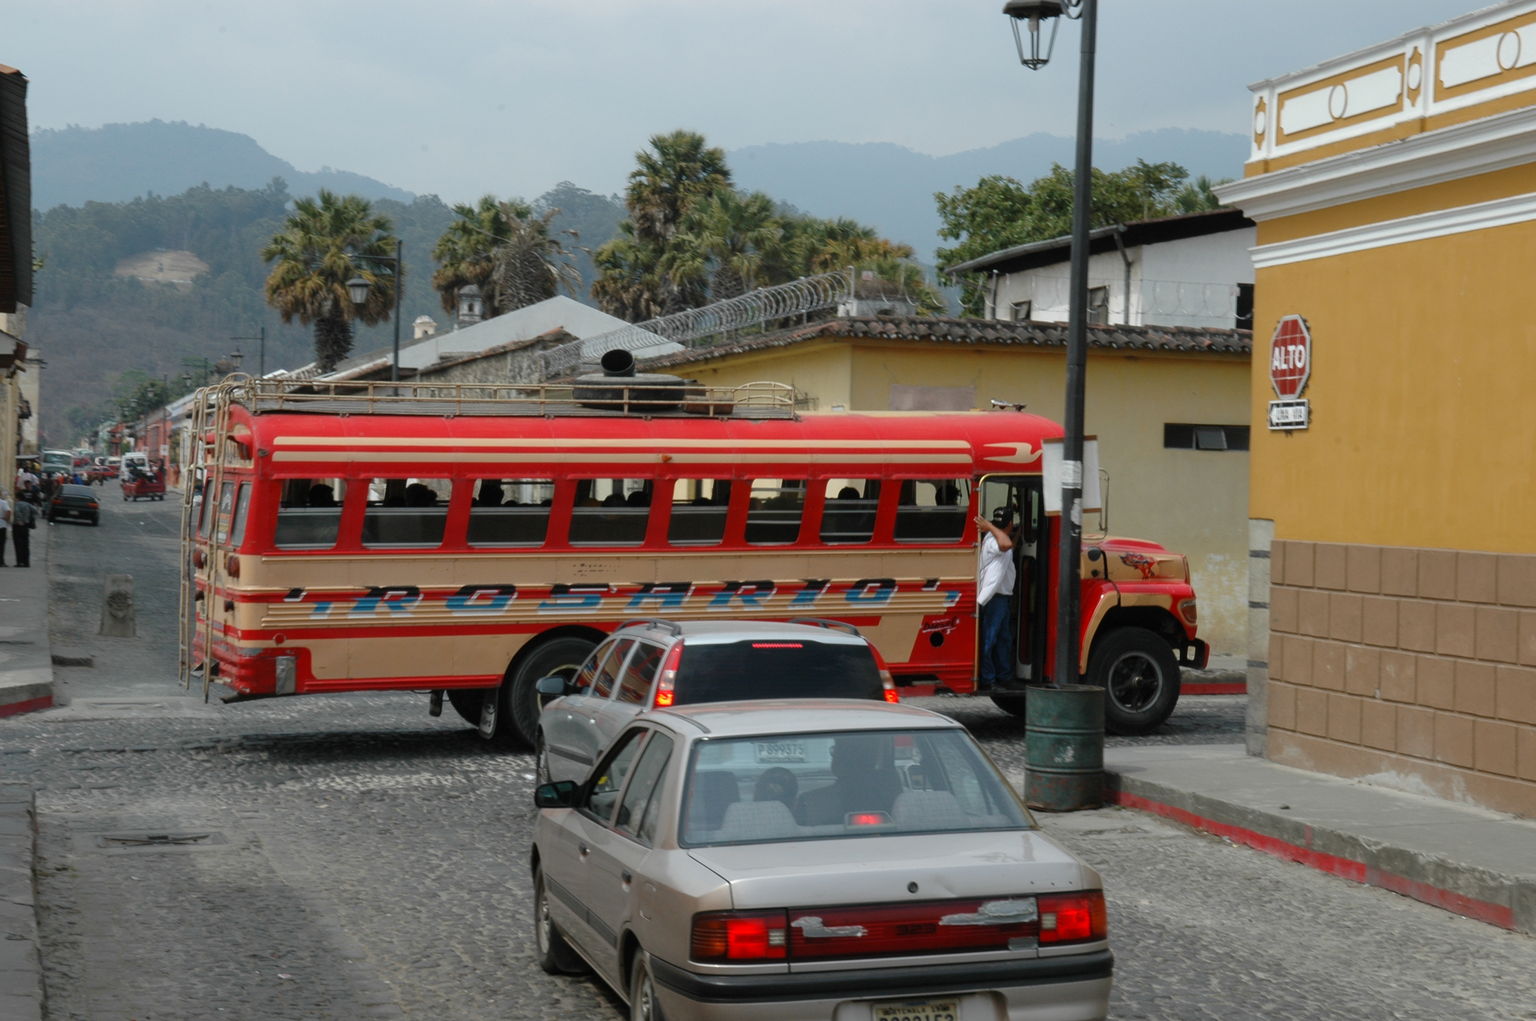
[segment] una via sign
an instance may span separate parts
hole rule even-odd
[[[1268,425],[1271,430],[1294,430],[1307,428],[1309,423],[1309,401],[1301,396],[1310,378],[1311,354],[1311,337],[1307,322],[1299,315],[1292,314],[1284,317],[1279,321],[1272,339],[1270,373],[1271,383],[1278,399],[1269,403]]]

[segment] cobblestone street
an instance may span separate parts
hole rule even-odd
[[[49,1018],[86,1021],[328,1018],[517,1019],[619,1017],[623,1008],[595,979],[547,977],[534,963],[526,857],[533,810],[532,756],[494,752],[451,712],[431,719],[425,695],[316,696],[226,706],[176,682],[176,503],[164,503],[105,504],[101,528],[58,525],[49,530],[51,628],[55,654],[94,664],[58,668],[62,708],[10,718],[0,729],[0,775],[34,784],[40,832],[38,890]],[[1536,1021],[1536,941],[1193,833],[1134,811],[1106,809],[1040,817],[1045,827],[1104,873],[1117,966],[1111,1016],[1117,1019]],[[917,700],[964,720],[1015,782],[1024,771],[1023,723],[984,701]],[[1241,697],[1186,698],[1164,731],[1137,742],[1232,742],[1243,733]],[[139,638],[98,638],[102,575],[134,575]]]

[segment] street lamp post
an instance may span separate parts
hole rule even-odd
[[[1088,238],[1091,220],[1092,127],[1097,0],[1009,0],[1002,10],[1012,21],[1020,62],[1033,71],[1048,63],[1059,16],[1074,17],[1082,21],[1082,33],[1077,118],[1070,270],[1064,435],[1061,469],[1061,500],[1057,568],[1057,649],[1053,682],[1057,687],[1078,683],[1080,652],[1080,559],[1081,555],[1087,294],[1088,290]],[[1042,22],[1050,21],[1050,35],[1042,47]]]
[[[1097,807],[1102,802],[1105,690],[1080,683],[1080,564],[1081,554],[1088,247],[1091,216],[1091,155],[1094,60],[1097,0],[1009,0],[1003,10],[1012,20],[1020,62],[1033,71],[1048,63],[1059,16],[1073,17],[1082,21],[1082,32],[1073,199],[1065,405],[1057,560],[1056,660],[1051,684],[1031,688],[1026,703],[1026,803],[1053,812]],[[1050,20],[1050,35],[1041,49],[1041,27]]]
[[[265,344],[266,334],[265,325],[260,325],[258,336],[254,337],[245,336],[230,337],[229,339],[236,341],[248,341],[255,340],[259,342],[258,355],[258,368],[257,379],[263,378],[265,374]]]
[[[395,244],[395,256],[353,254],[352,258],[388,263],[394,266],[394,329],[390,380],[398,383],[399,375],[400,322],[402,279],[402,241],[397,238]],[[370,283],[359,275],[348,280],[346,284],[353,305],[361,306],[366,303],[370,287]]]

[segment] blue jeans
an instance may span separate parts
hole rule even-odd
[[[982,607],[981,626],[982,646],[978,674],[982,687],[1013,683],[1014,678],[1014,652],[1012,622],[1013,618],[1011,597],[998,592]]]

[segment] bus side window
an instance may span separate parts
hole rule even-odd
[[[470,546],[540,546],[546,541],[554,488],[553,481],[548,479],[483,479],[478,482],[469,515],[467,541]]]
[[[748,543],[765,544],[786,544],[795,542],[798,538],[805,500],[805,480],[756,479],[751,483],[750,504],[746,525],[745,539]]]
[[[242,544],[245,534],[250,502],[250,484],[241,482],[235,503],[235,510],[230,539],[230,545],[237,548]]]
[[[881,483],[878,479],[839,479],[827,479],[820,534],[821,541],[830,544],[868,543],[873,537]]]
[[[298,479],[285,482],[277,519],[274,546],[281,549],[323,549],[333,547],[336,543],[341,513],[341,499],[344,493],[340,480],[332,479],[322,480]]]
[[[376,506],[370,499],[363,521],[362,544],[366,547],[436,547],[442,544],[448,509],[448,498],[451,491],[451,479],[375,479],[369,493],[380,492],[386,494],[384,500]],[[397,492],[402,503],[396,504]]]
[[[638,545],[644,541],[649,520],[651,481],[642,479],[584,479],[577,482],[576,500],[571,515],[569,541],[574,545]]]
[[[960,542],[966,527],[970,493],[970,479],[949,480],[902,480],[895,526],[894,539],[899,542]]]
[[[730,498],[730,480],[708,479],[680,479],[674,483],[671,516],[668,525],[668,542],[673,545],[717,545],[723,541]]]

